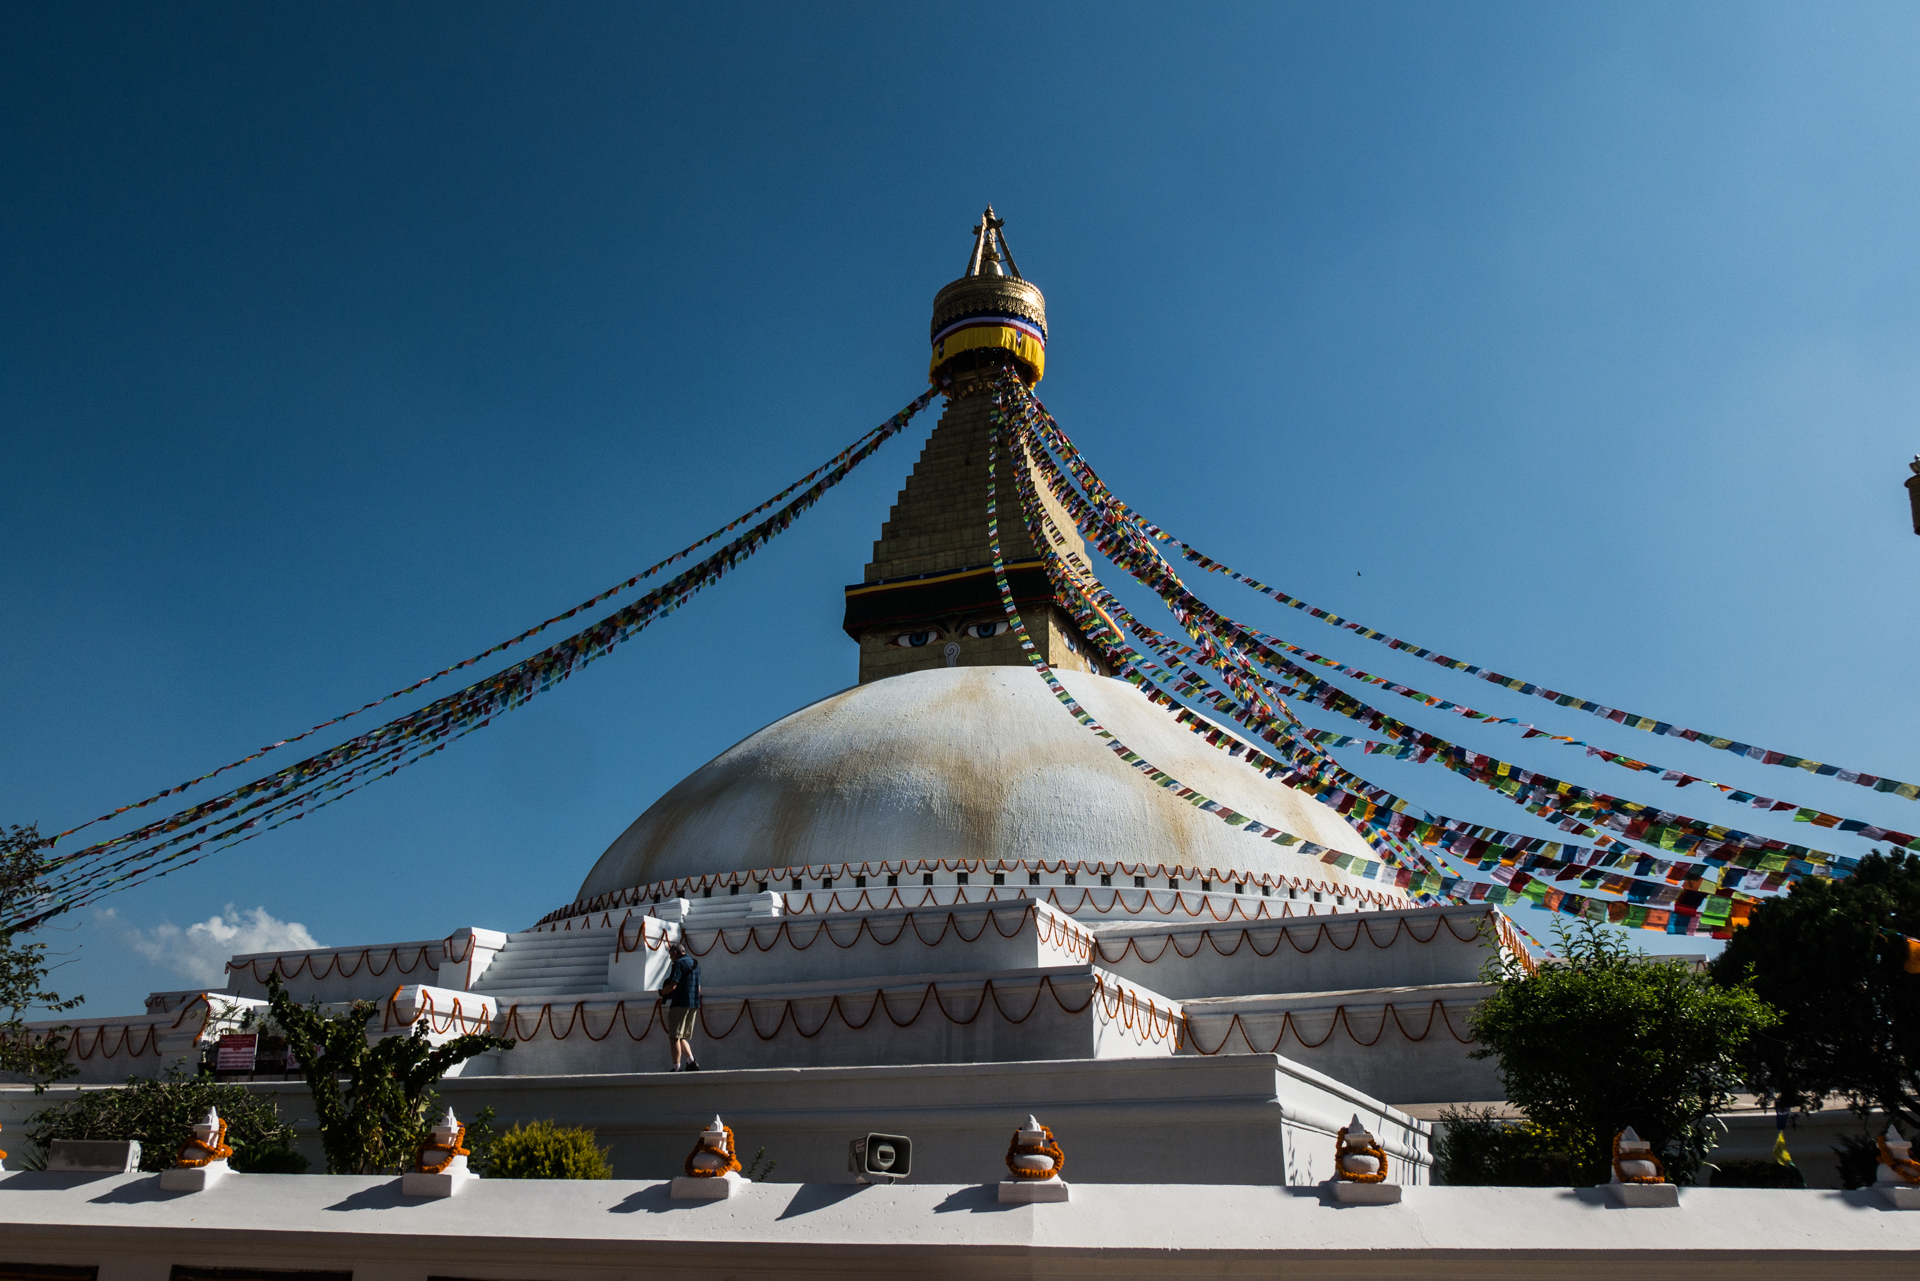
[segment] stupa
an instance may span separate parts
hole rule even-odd
[[[1076,1182],[1315,1183],[1330,1176],[1334,1133],[1357,1113],[1409,1185],[1425,1181],[1428,1129],[1394,1105],[1499,1098],[1491,1066],[1468,1059],[1464,1015],[1485,994],[1478,973],[1507,928],[1496,907],[1420,907],[1298,851],[1238,831],[1140,776],[1060,706],[1012,636],[993,568],[986,509],[992,380],[1043,377],[1048,333],[1044,295],[1017,268],[991,207],[977,224],[966,272],[935,295],[929,375],[948,400],[857,581],[845,589],[844,631],[858,645],[858,683],[773,721],[669,788],[590,867],[575,898],[513,932],[424,920],[417,940],[232,958],[224,990],[153,993],[144,1016],[75,1020],[70,1051],[86,1081],[116,1082],[203,1055],[263,1000],[275,969],[299,1000],[381,1002],[380,1036],[422,1026],[436,1039],[486,1027],[518,1041],[442,1084],[462,1116],[491,1104],[503,1120],[548,1117],[594,1126],[623,1178],[677,1171],[690,1122],[727,1115],[745,1152],[764,1144],[787,1178],[835,1178],[847,1139],[867,1130],[915,1136],[916,1178],[968,1178],[1001,1162],[1008,1116],[1045,1115],[1074,1154]],[[1138,751],[1214,799],[1331,849],[1372,858],[1368,842],[1333,809],[1209,745],[1112,672],[1067,611],[1031,537],[1017,520],[1000,523],[1006,577],[1029,637],[1075,699]],[[656,1001],[673,939],[700,957],[704,1001],[693,1037],[701,1072],[673,1074]],[[1066,512],[1047,509],[1055,553],[1084,564],[1088,553]],[[305,1088],[296,1080],[258,1084],[299,1114]]]

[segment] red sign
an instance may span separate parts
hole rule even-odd
[[[225,1034],[218,1040],[215,1067],[215,1071],[234,1071],[251,1072],[255,1069],[258,1040],[258,1034]]]

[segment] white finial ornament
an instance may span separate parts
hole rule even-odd
[[[1038,1202],[1068,1201],[1069,1187],[1060,1177],[1065,1161],[1064,1152],[1050,1129],[1030,1114],[1022,1126],[1015,1130],[1005,1158],[1010,1177],[1000,1183],[998,1200],[1004,1203],[1028,1204]]]
[[[1630,1125],[1617,1134],[1612,1144],[1611,1179],[1606,1186],[1614,1200],[1626,1206],[1674,1208],[1678,1205],[1678,1189],[1666,1179],[1664,1165],[1653,1150],[1653,1144],[1641,1138]]]
[[[1401,1200],[1401,1187],[1389,1181],[1390,1163],[1382,1145],[1356,1112],[1335,1137],[1335,1162],[1333,1176],[1327,1183],[1335,1200],[1343,1204],[1395,1204]]]
[[[744,1184],[734,1136],[717,1113],[710,1125],[697,1136],[695,1146],[684,1162],[684,1175],[673,1179],[671,1198],[706,1200],[730,1198]]]
[[[189,1139],[177,1150],[175,1167],[161,1173],[162,1190],[198,1192],[212,1186],[231,1172],[228,1161],[233,1149],[224,1142],[226,1126],[213,1107],[209,1107],[205,1117],[192,1127]]]

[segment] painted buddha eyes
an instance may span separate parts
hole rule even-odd
[[[938,628],[899,634],[890,642],[893,646],[905,648],[917,648],[938,642],[945,634]],[[1011,625],[1003,620],[970,624],[962,628],[960,634],[968,638],[983,639],[1007,633],[1011,630]]]
[[[896,637],[891,643],[895,646],[907,648],[915,648],[924,646],[932,643],[940,638],[943,634],[938,630],[925,630],[916,632],[904,633]]]

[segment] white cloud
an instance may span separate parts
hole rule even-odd
[[[127,944],[142,956],[197,983],[217,987],[226,984],[225,963],[235,954],[315,949],[321,946],[301,923],[278,920],[261,906],[240,913],[230,904],[221,912],[183,929],[168,922],[147,930],[126,930]]]

